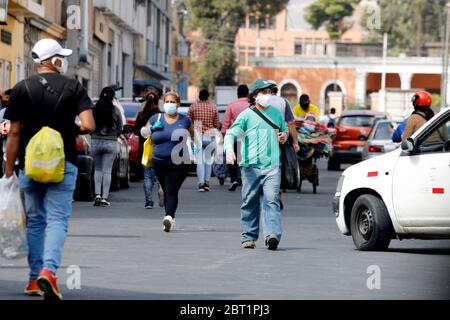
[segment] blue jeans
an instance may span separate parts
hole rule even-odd
[[[198,153],[196,157],[197,161],[197,176],[200,184],[201,183],[209,182],[211,178],[212,172],[212,167],[214,160],[215,140],[214,139],[210,140],[202,140],[202,149]]]
[[[281,213],[279,199],[279,195],[281,179],[281,169],[277,168],[267,170],[255,168],[250,168],[242,167],[241,172],[243,181],[242,194],[243,203],[241,209],[241,220],[243,227],[243,231],[241,241],[243,243],[251,240],[256,241],[259,237],[260,220],[261,210],[263,211],[263,231],[265,239],[273,234],[280,241],[282,236],[281,223]]]
[[[152,195],[155,184],[159,184],[153,167],[147,167],[143,166],[144,184],[144,190],[146,202],[146,205],[154,205],[153,199]]]
[[[66,161],[65,166],[65,174],[63,182],[56,184],[41,184],[27,178],[24,174],[23,170],[20,171],[20,188],[24,192],[25,200],[25,207],[27,222],[27,238],[29,250],[28,259],[30,270],[29,276],[31,281],[37,279],[40,272],[43,268],[47,268],[55,274],[61,263],[63,247],[68,229],[68,220],[72,212],[72,201],[75,188],[78,170],[76,166]]]

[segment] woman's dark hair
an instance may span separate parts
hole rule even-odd
[[[424,113],[426,121],[428,121],[432,119],[435,115],[434,111],[429,107],[416,107],[418,106],[414,107],[414,110],[413,114],[418,114],[418,112]]]
[[[144,120],[148,121],[152,116],[161,112],[159,106],[160,94],[157,89],[155,89],[152,87],[147,91],[146,96],[146,102],[144,107],[142,111],[142,115]]]
[[[251,106],[255,106],[256,104],[256,99],[255,97],[257,96],[257,92],[256,94],[254,93],[250,93],[248,96],[248,102],[250,105]]]
[[[115,91],[110,87],[105,87],[100,94],[100,98],[96,104],[93,113],[94,118],[96,125],[99,129],[105,126],[109,129],[111,129],[113,125],[113,119],[114,107],[113,100],[115,96]]]
[[[210,95],[207,89],[202,89],[199,94],[199,97],[200,101],[205,101],[209,99]]]

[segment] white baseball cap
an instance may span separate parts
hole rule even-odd
[[[64,49],[56,40],[52,39],[42,39],[36,43],[32,50],[33,55],[33,59],[35,63],[40,63],[46,60],[55,56],[61,56],[66,57],[72,55],[73,51],[69,49]]]

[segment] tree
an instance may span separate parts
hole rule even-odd
[[[193,65],[193,72],[199,86],[213,90],[215,85],[234,85],[237,64],[234,49],[234,45],[236,36],[240,27],[245,20],[247,14],[253,12],[262,17],[275,15],[284,8],[289,0],[188,0],[187,5],[190,15],[187,24],[187,29],[191,31],[201,30],[201,38],[198,51],[199,59]]]
[[[343,22],[345,18],[353,15],[354,9],[354,5],[360,1],[358,0],[318,0],[307,7],[305,16],[305,20],[312,25],[314,29],[318,29],[321,27],[325,27],[331,39],[337,40],[349,29]]]
[[[370,32],[368,37],[368,41],[373,42],[380,42],[384,32],[389,34],[389,55],[397,55],[402,52],[407,53],[412,52],[419,56],[424,45],[429,42],[438,42],[442,40],[443,36],[444,15],[446,0],[414,0],[410,1],[396,0],[379,0],[379,4],[381,23],[381,28],[375,29],[368,28]]]

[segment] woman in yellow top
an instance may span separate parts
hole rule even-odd
[[[294,107],[293,112],[293,113],[297,120],[301,119],[305,119],[308,114],[313,113],[318,121],[318,119],[320,119],[321,114],[319,108],[311,103],[308,95],[304,94],[300,98],[299,102],[301,103]]]

